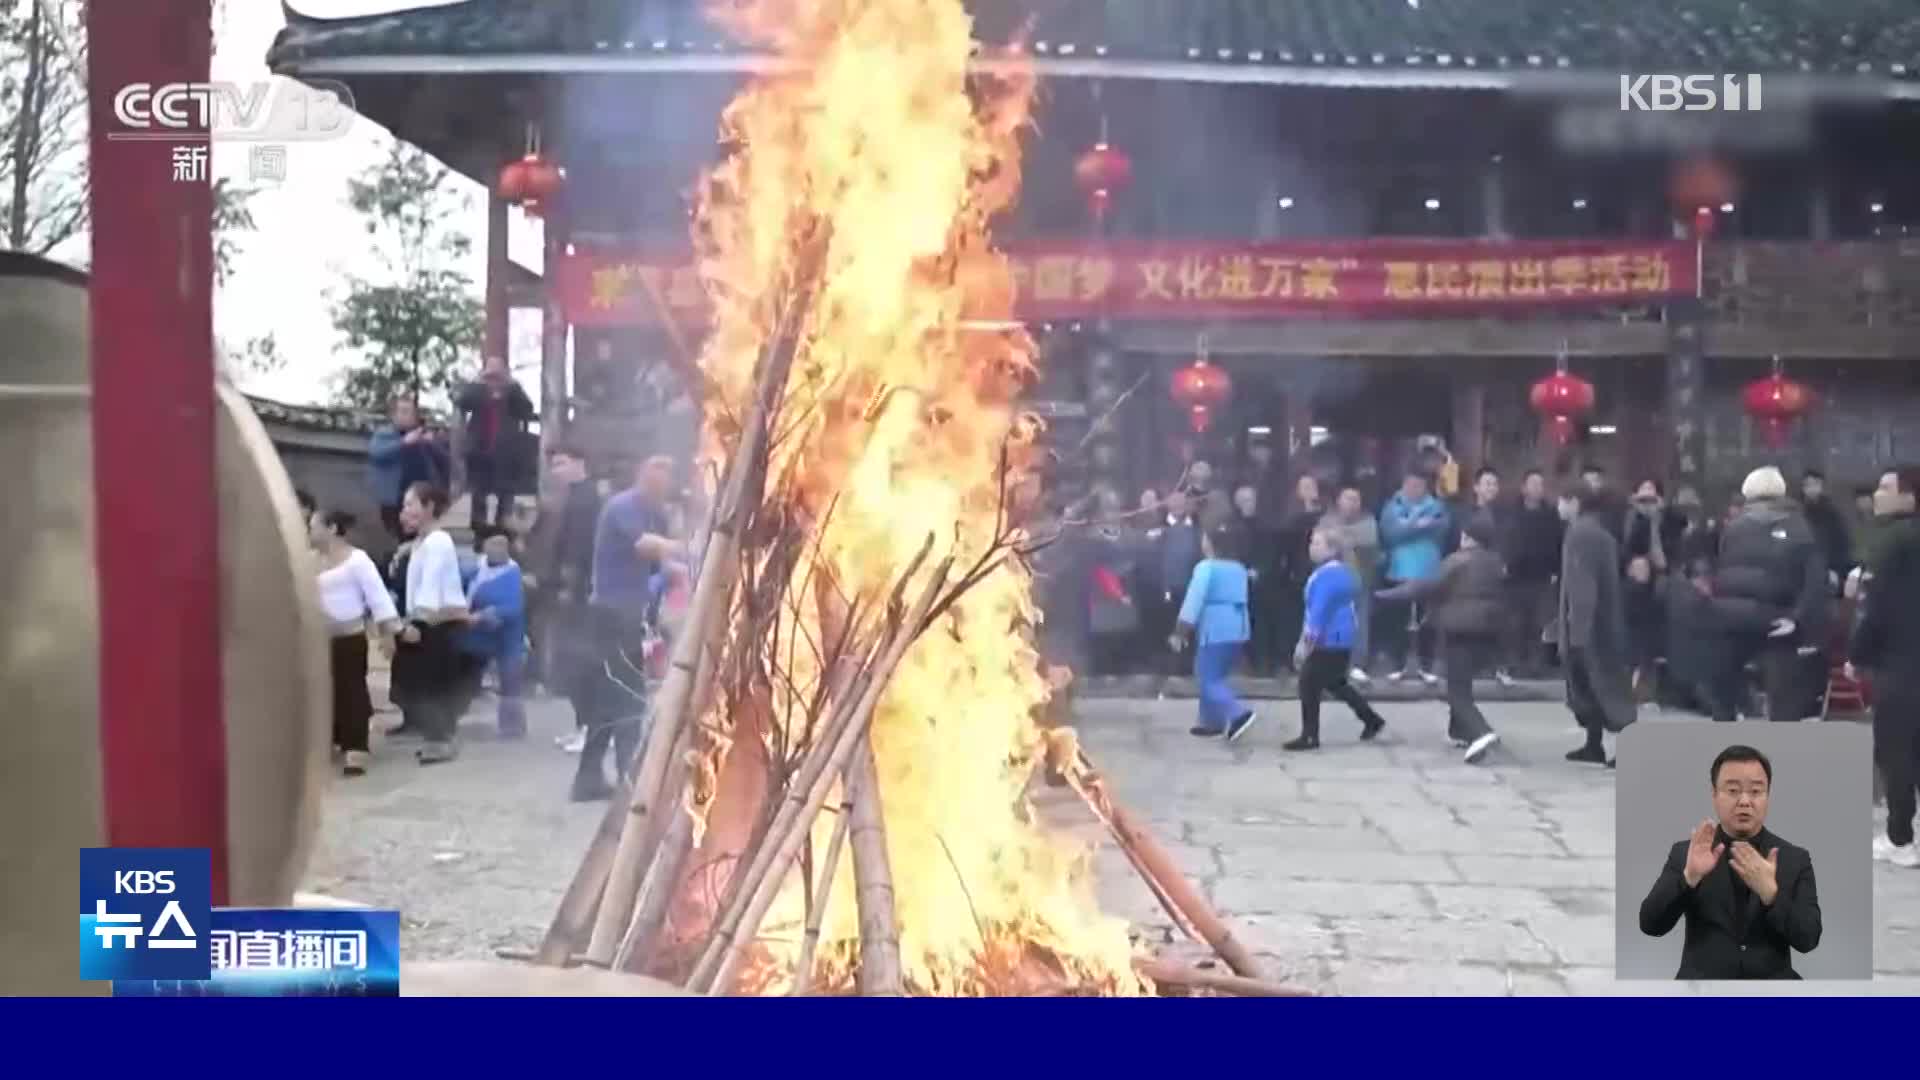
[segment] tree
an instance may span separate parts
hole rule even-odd
[[[9,249],[43,255],[85,231],[88,221],[86,0],[26,0],[0,16],[0,237]]]
[[[249,204],[259,189],[237,185],[224,178],[217,178],[212,183],[213,203],[211,221],[213,237],[214,281],[216,286],[224,285],[229,279],[242,247],[239,234],[254,232],[257,228]]]
[[[346,293],[334,303],[333,320],[348,346],[361,355],[337,380],[336,399],[343,406],[382,411],[395,394],[405,390],[425,399],[452,391],[460,367],[479,348],[484,332],[483,306],[476,284],[457,264],[472,251],[472,241],[453,221],[470,207],[465,196],[448,190],[451,171],[417,148],[397,142],[387,159],[349,182],[349,204],[366,217],[366,232],[373,237],[385,272],[381,281],[349,274]]]

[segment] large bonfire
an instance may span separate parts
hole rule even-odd
[[[592,931],[588,959],[665,975],[703,992],[778,992],[846,987],[881,993],[1138,992],[1125,922],[1101,915],[1087,885],[1085,852],[1043,828],[1023,795],[1044,747],[1033,714],[1049,693],[1032,648],[1033,611],[1016,493],[1033,462],[1038,425],[1015,405],[1032,374],[1034,345],[1013,320],[1009,263],[990,246],[989,222],[1015,198],[1032,82],[1024,73],[970,73],[971,23],[960,0],[734,0],[714,16],[779,61],[740,92],[722,119],[727,156],[701,190],[694,237],[714,316],[698,363],[710,460],[723,464],[693,611],[662,690],[630,798],[611,815],[549,938],[565,954],[568,924]]]

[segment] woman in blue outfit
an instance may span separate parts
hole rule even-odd
[[[1238,739],[1251,726],[1255,715],[1242,704],[1228,679],[1239,653],[1251,635],[1248,608],[1248,576],[1237,530],[1223,523],[1207,530],[1202,537],[1202,558],[1192,572],[1170,644],[1177,652],[1191,640],[1194,644],[1194,676],[1199,688],[1198,721],[1190,733],[1201,737],[1225,736],[1229,741]]]

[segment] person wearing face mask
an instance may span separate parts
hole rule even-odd
[[[1765,825],[1774,777],[1768,756],[1750,746],[1732,745],[1719,752],[1710,766],[1710,792],[1715,818],[1700,822],[1687,839],[1673,844],[1659,876],[1640,907],[1639,923],[1642,934],[1661,938],[1684,920],[1684,942],[1676,980],[1797,979],[1791,954],[1813,952],[1822,938],[1822,919],[1810,852],[1769,831]]]
[[[1706,511],[1698,490],[1690,484],[1682,484],[1676,490],[1670,513],[1680,521],[1677,543],[1665,552],[1673,566],[1690,567],[1703,560],[1710,563],[1718,558],[1720,543],[1720,522]]]

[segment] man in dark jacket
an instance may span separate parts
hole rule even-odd
[[[1907,868],[1920,867],[1920,849],[1913,843],[1917,788],[1920,784],[1920,601],[1920,528],[1915,528],[1916,495],[1920,495],[1920,468],[1906,467],[1894,473],[1893,493],[1876,493],[1876,510],[1889,510],[1881,517],[1894,523],[1888,529],[1863,600],[1865,610],[1852,638],[1849,663],[1872,673],[1874,690],[1873,733],[1875,761],[1883,776],[1888,811],[1885,832],[1874,839],[1874,858]]]
[[[511,376],[504,356],[494,354],[486,356],[479,378],[466,384],[455,397],[455,408],[463,417],[464,459],[467,469],[466,486],[473,496],[472,519],[475,524],[499,524],[514,493],[521,488],[520,470],[530,464],[520,456],[525,450],[527,424],[537,416],[527,393]]]
[[[1489,517],[1472,516],[1462,529],[1460,549],[1444,558],[1434,576],[1404,583],[1378,594],[1378,599],[1424,601],[1441,635],[1449,717],[1449,736],[1457,747],[1464,748],[1466,762],[1477,763],[1499,740],[1474,700],[1473,683],[1475,675],[1491,666],[1505,619],[1505,567],[1495,547],[1496,532]]]
[[[1830,589],[1836,589],[1852,568],[1852,543],[1848,527],[1842,514],[1826,493],[1824,473],[1810,468],[1804,473],[1802,487],[1802,507],[1807,523],[1825,555]]]
[[[1673,844],[1661,873],[1640,908],[1640,931],[1652,937],[1663,936],[1684,919],[1684,942],[1677,980],[1799,979],[1792,966],[1792,952],[1811,953],[1822,937],[1822,920],[1810,853],[1764,828],[1773,775],[1766,755],[1749,746],[1728,746],[1714,760],[1710,769],[1710,789],[1716,820],[1701,821],[1688,839]]]
[[[1612,506],[1588,488],[1573,488],[1560,495],[1559,513],[1568,526],[1563,543],[1560,588],[1558,640],[1562,649],[1568,707],[1587,735],[1583,746],[1565,755],[1569,761],[1615,766],[1604,747],[1604,733],[1622,731],[1637,718],[1629,670],[1631,656],[1624,615],[1619,546],[1604,522],[1614,515]]]
[[[592,648],[584,617],[585,595],[591,580],[595,531],[602,500],[590,476],[587,457],[578,447],[558,446],[549,455],[552,491],[528,538],[525,583],[530,591],[528,606],[539,648],[536,663],[536,677],[545,687],[578,699]],[[576,736],[563,741],[570,748],[583,740]],[[586,723],[576,701],[576,723]]]
[[[1547,493],[1544,473],[1529,469],[1522,482],[1521,497],[1500,540],[1507,571],[1507,609],[1505,659],[1513,671],[1529,675],[1543,669],[1541,643],[1543,629],[1554,620],[1556,597],[1553,584],[1559,573],[1565,524]]]
[[[1747,663],[1760,659],[1770,720],[1796,722],[1808,714],[1820,691],[1812,674],[1824,649],[1831,595],[1826,556],[1798,509],[1786,499],[1786,482],[1778,469],[1769,465],[1752,471],[1743,484],[1744,509],[1723,531],[1712,591],[1716,618],[1726,639],[1722,670],[1715,686],[1714,720],[1734,721]]]
[[[1143,638],[1142,655],[1151,658],[1151,673],[1163,676],[1172,673],[1173,658],[1166,643],[1173,631],[1184,592],[1193,570],[1201,558],[1200,531],[1186,491],[1177,488],[1165,498],[1160,519],[1149,526],[1146,534],[1147,554],[1140,567],[1143,578],[1140,594]]]

